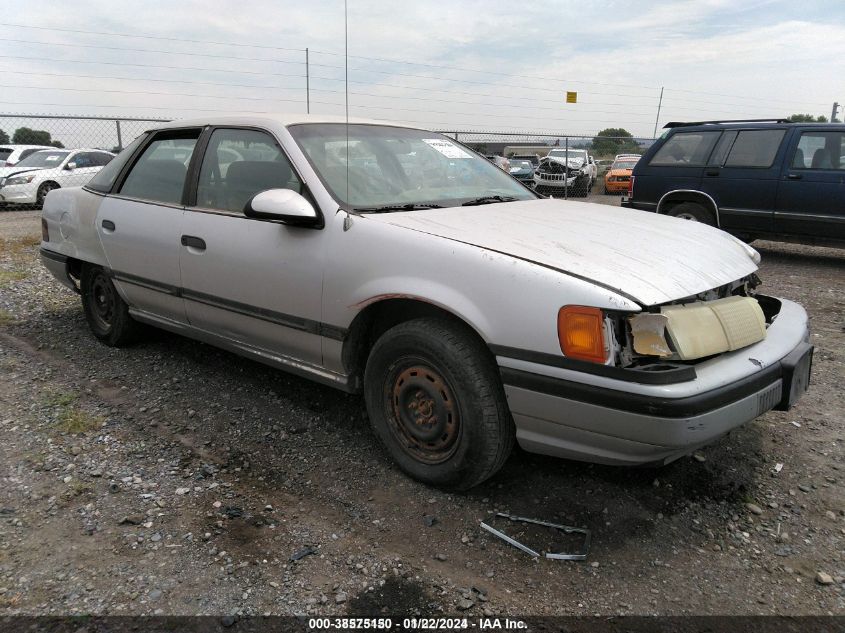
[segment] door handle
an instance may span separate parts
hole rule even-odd
[[[711,169],[705,171],[705,176],[712,177],[718,177],[720,173],[718,169]]]
[[[114,231],[116,228],[115,224],[112,221],[104,219],[101,223],[102,228],[106,230],[107,231]]]
[[[181,235],[181,244],[184,246],[195,248],[199,250],[206,250],[206,242],[201,238],[195,236],[185,235]]]
[[[803,176],[802,174],[791,173],[787,175],[787,179],[794,180],[800,180],[804,177]]]

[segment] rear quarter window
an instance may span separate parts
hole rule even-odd
[[[785,134],[785,130],[745,130],[738,133],[725,163],[725,167],[746,167],[767,168],[772,166],[782,140]]]
[[[648,165],[681,167],[688,166],[704,166],[716,142],[721,134],[721,131],[706,131],[702,132],[680,132],[672,135],[656,153]]]
[[[88,183],[85,187],[103,193],[107,193],[111,191],[112,187],[123,167],[130,159],[133,155],[138,147],[147,136],[144,133],[128,146],[116,157],[108,162],[105,167],[98,172]]]

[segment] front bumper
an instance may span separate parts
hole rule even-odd
[[[36,190],[31,185],[26,184],[20,185],[3,186],[0,190],[0,202],[20,204],[31,204],[36,202]]]
[[[695,379],[673,384],[642,384],[504,357],[498,359],[509,405],[516,425],[518,443],[527,451],[600,463],[626,465],[664,464],[678,458],[775,408],[787,409],[806,391],[812,357],[806,313],[799,305],[783,300],[781,311],[762,342],[698,364]]]

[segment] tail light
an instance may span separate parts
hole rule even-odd
[[[49,242],[49,233],[47,221],[43,217],[41,220],[41,224],[42,242]]]
[[[631,199],[633,198],[635,177],[633,175],[630,177],[627,195],[628,198]]]

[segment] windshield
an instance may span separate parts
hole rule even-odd
[[[46,168],[53,167],[58,167],[70,152],[64,151],[60,151],[42,150],[34,153],[17,163],[16,167]]]
[[[613,163],[610,169],[620,169],[620,170],[624,169],[628,169],[632,170],[634,168],[638,161],[634,160],[630,161],[624,161],[620,160]]]
[[[586,150],[575,150],[571,149],[567,151],[566,149],[554,149],[549,152],[548,156],[558,158],[566,158],[569,160],[577,160],[586,161]]]
[[[526,160],[514,160],[512,157],[510,160],[510,166],[511,170],[516,170],[533,169],[532,163]]]
[[[332,195],[344,205],[355,209],[370,210],[380,207],[455,206],[484,197],[525,200],[538,197],[492,163],[442,135],[433,132],[380,125],[352,124],[348,126],[348,157],[346,124],[323,123],[290,125],[289,130]]]

